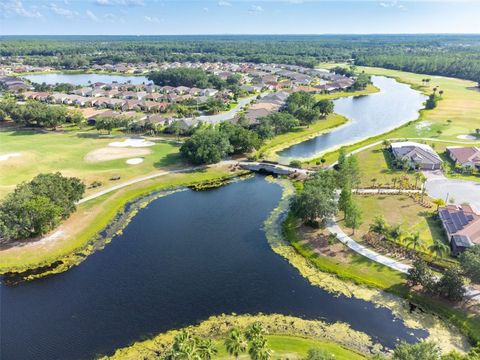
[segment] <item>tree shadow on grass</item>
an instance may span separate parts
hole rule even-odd
[[[0,127],[0,132],[10,132],[9,136],[27,136],[41,134],[46,134],[51,132],[41,129],[28,128],[8,127]]]
[[[158,169],[168,167],[170,167],[174,165],[190,165],[183,160],[180,153],[171,153],[161,158],[156,162],[154,163],[154,167]]]

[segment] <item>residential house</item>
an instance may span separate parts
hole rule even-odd
[[[464,204],[465,205],[449,205],[439,208],[438,214],[448,238],[453,255],[457,256],[473,245],[480,244],[480,215],[473,206]]]
[[[210,88],[205,89],[201,90],[200,95],[210,97],[216,95],[218,92],[218,90]]]
[[[443,162],[437,153],[428,145],[407,141],[405,142],[396,142],[391,144],[391,150],[394,157],[398,160],[405,162],[413,168],[416,168],[424,170],[432,170],[441,169]]]
[[[262,117],[266,116],[272,112],[264,108],[259,108],[257,109],[248,109],[244,114],[248,124],[250,127],[254,127],[258,125],[259,123],[259,119]],[[238,116],[236,120],[238,121]]]
[[[446,152],[451,159],[458,165],[460,166],[472,168],[476,167],[476,168],[480,169],[480,150],[476,147],[467,147],[455,146],[451,146],[446,148]]]

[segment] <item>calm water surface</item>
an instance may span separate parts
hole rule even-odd
[[[104,250],[93,254],[80,265],[64,273],[11,287],[1,285],[1,360],[23,359],[84,359],[111,352],[115,349],[157,333],[195,323],[220,313],[282,313],[306,318],[348,322],[354,329],[366,332],[376,340],[390,346],[399,338],[414,341],[411,331],[400,320],[394,321],[390,311],[376,308],[370,303],[341,296],[337,297],[309,284],[290,264],[271,250],[262,229],[264,221],[276,206],[281,196],[281,188],[259,176],[207,192],[184,191],[156,200],[136,215],[121,236],[116,237]],[[413,331],[418,336],[425,336],[425,332]]]
[[[279,152],[280,162],[287,163],[296,158],[310,158],[330,148],[355,142],[365,138],[381,134],[397,127],[407,122],[418,118],[418,112],[423,106],[426,97],[408,86],[393,79],[379,76],[372,76],[373,84],[379,88],[380,92],[366,96],[341,98],[334,101],[335,105],[335,112],[345,116],[352,121],[328,133],[298,144]]]
[[[69,83],[75,85],[87,85],[98,82],[109,83],[116,82],[121,83],[125,83],[129,81],[133,84],[149,83],[150,81],[144,76],[113,75],[107,74],[79,74],[57,73],[51,73],[47,74],[34,74],[23,76],[25,78],[31,81],[39,84],[44,83],[51,85],[59,83]]]

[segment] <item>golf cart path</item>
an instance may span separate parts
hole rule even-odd
[[[339,226],[333,218],[327,222],[327,230],[334,235],[344,244],[352,250],[361,255],[369,259],[396,271],[406,274],[412,266],[385,256],[360,244],[347,235]],[[480,291],[467,286],[465,288],[466,292],[465,296],[470,299],[480,301]]]

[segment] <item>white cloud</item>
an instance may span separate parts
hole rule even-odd
[[[226,7],[230,7],[233,5],[230,2],[223,0],[219,1],[218,2],[218,6]]]
[[[204,7],[203,10],[205,12],[209,12],[209,8],[208,7]]]
[[[103,15],[103,19],[111,23],[119,23],[123,24],[126,23],[125,19],[122,17],[120,17],[112,13],[107,13]]]
[[[66,17],[70,17],[70,18],[78,15],[78,13],[69,9],[58,7],[55,3],[51,3],[49,8],[50,8],[51,11],[57,15]]]
[[[158,17],[144,16],[144,18],[147,22],[160,24],[161,22],[161,21]]]
[[[144,0],[95,0],[95,4],[97,5],[104,6],[119,6],[117,5],[124,6],[145,6],[145,4]]]
[[[0,0],[0,14],[6,16],[16,15],[18,16],[30,18],[42,18],[43,16],[36,7],[31,7],[25,8],[21,0]]]
[[[382,7],[387,8],[396,8],[401,10],[405,10],[408,8],[402,4],[400,4],[397,0],[393,0],[391,1],[385,2],[381,2],[378,4]]]
[[[259,5],[252,5],[248,11],[251,13],[257,14],[262,12],[265,10]]]
[[[86,12],[85,11],[87,17],[91,20],[96,22],[98,21],[98,17],[91,11],[87,9]]]

